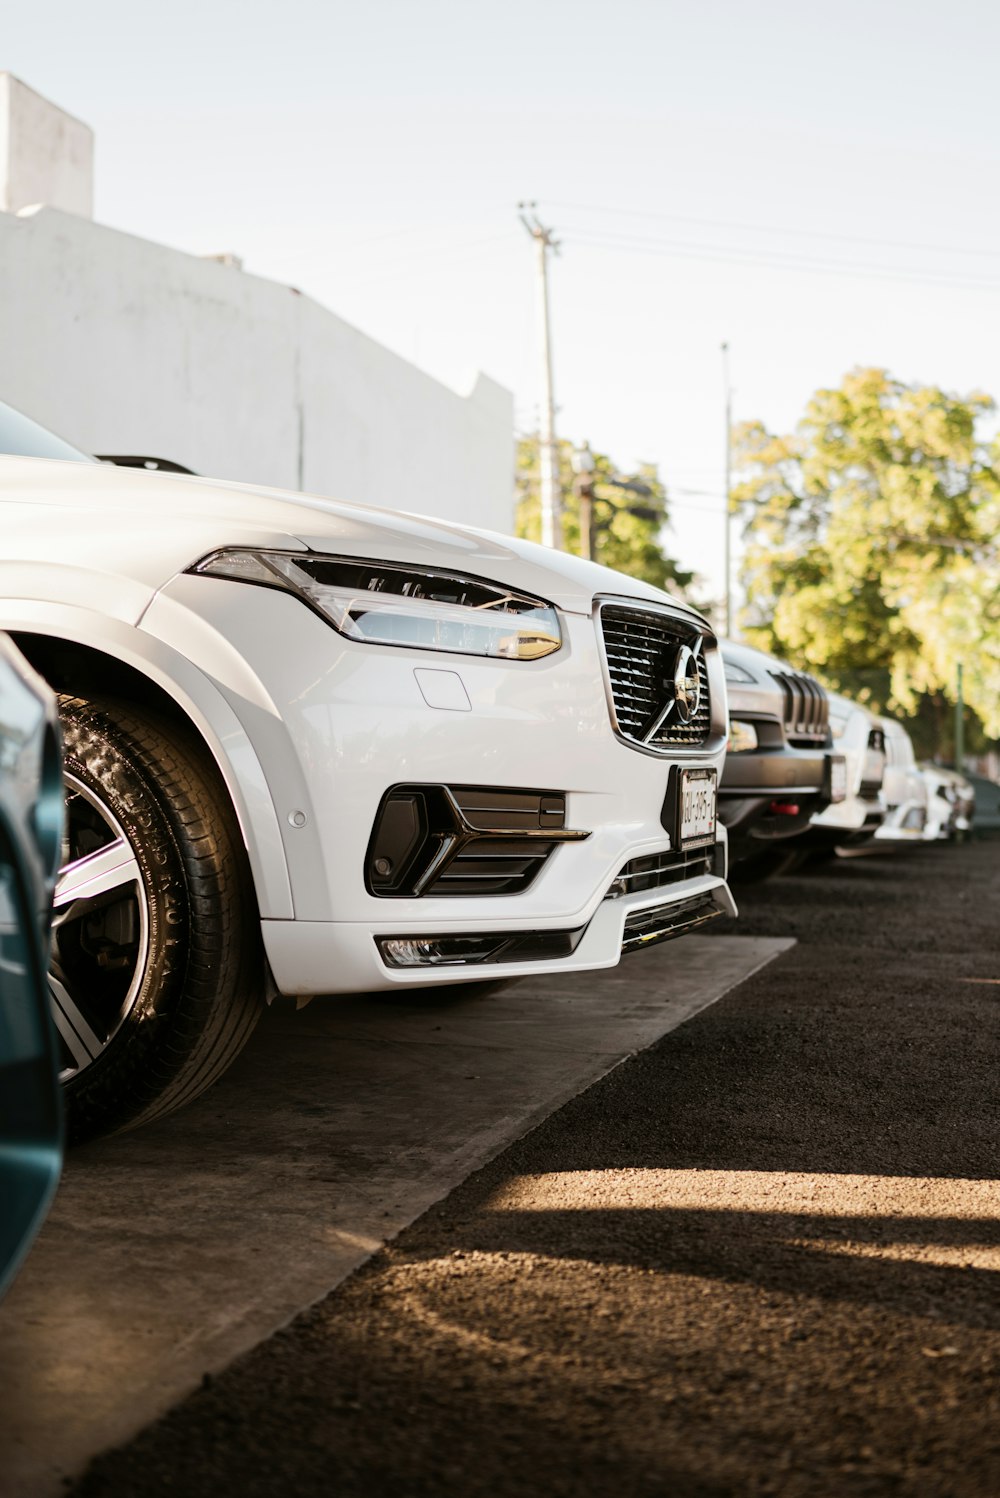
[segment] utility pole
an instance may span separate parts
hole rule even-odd
[[[582,446],[574,448],[571,457],[571,464],[576,476],[574,485],[579,501],[580,554],[589,561],[594,558],[595,546],[593,506],[596,464],[589,443],[585,442]]]
[[[725,402],[725,476],[724,481],[725,503],[724,556],[725,590],[725,633],[728,638],[733,637],[731,562],[731,453],[732,397],[729,368],[729,342],[721,343]]]
[[[964,758],[964,735],[963,662],[957,662],[957,688],[955,708],[955,770],[962,774],[962,765]]]
[[[555,428],[555,413],[548,287],[548,256],[550,251],[557,254],[559,247],[552,230],[543,226],[534,211],[535,202],[520,202],[518,206],[520,220],[535,243],[537,252],[538,292],[542,386],[539,443],[541,515],[541,539],[544,544],[558,549],[562,548],[561,501]]]

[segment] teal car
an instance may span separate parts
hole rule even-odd
[[[0,634],[0,1294],[7,1287],[47,1210],[59,1178],[62,1156],[62,1124],[56,1044],[49,1012],[47,968],[52,899],[62,846],[63,804],[59,727],[53,695],[4,634]]]

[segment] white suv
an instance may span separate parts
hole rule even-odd
[[[885,807],[881,793],[886,766],[885,732],[881,721],[867,709],[836,693],[829,693],[829,719],[834,746],[846,759],[846,795],[840,802],[829,806],[813,818],[802,842],[827,851],[860,844],[872,838],[885,818]]]
[[[66,755],[68,838],[57,894],[52,986],[71,1124],[76,1133],[148,1119],[195,1095],[217,1077],[247,1039],[267,990],[293,995],[373,990],[613,966],[625,951],[680,934],[733,907],[725,879],[725,836],[716,823],[716,788],[727,736],[725,685],[717,642],[705,620],[658,588],[530,543],[417,516],[93,461],[5,407],[0,416],[0,590],[0,622],[60,696]]]
[[[924,841],[928,812],[928,785],[917,765],[911,739],[902,725],[888,718],[881,718],[885,738],[887,763],[882,790],[887,815],[876,834],[877,839],[889,841]]]

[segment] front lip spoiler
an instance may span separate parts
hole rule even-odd
[[[382,963],[393,969],[416,972],[430,968],[492,968],[507,964],[544,961],[556,964],[573,955],[597,917],[600,906],[591,920],[581,927],[535,931],[451,932],[437,934],[410,931],[399,935],[380,933],[373,937]],[[720,915],[736,913],[727,885],[711,876],[702,876],[697,882],[703,886],[685,895],[656,899],[659,889],[622,899],[622,932],[619,955],[684,935]],[[396,961],[386,949],[392,944],[402,942],[455,947],[456,955],[429,956],[427,960],[410,964]],[[457,949],[472,941],[490,945],[484,953],[463,957]]]
[[[437,936],[398,938],[380,936],[377,942],[383,962],[392,967],[492,967],[510,963],[543,960],[556,961],[574,952],[585,932],[584,926],[571,931],[519,932],[504,936],[496,932],[489,936]],[[625,920],[621,948],[622,955],[688,934],[725,912],[709,893],[632,912]],[[414,940],[445,949],[452,943],[457,951],[455,956],[440,956],[412,964],[396,961],[388,949],[397,942]],[[492,947],[483,955],[461,957],[457,949],[474,941],[490,942]]]

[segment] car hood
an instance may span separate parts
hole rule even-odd
[[[852,749],[866,750],[871,729],[881,727],[880,721],[874,713],[862,704],[858,704],[838,693],[828,692],[830,707],[831,721],[842,726],[840,733],[834,735],[834,748],[840,750]]]
[[[782,661],[745,644],[723,637],[719,643],[724,662],[736,665],[754,678],[749,682],[727,679],[727,695],[731,717],[743,714],[766,714],[782,718],[784,714],[785,694],[772,673],[793,670]]]
[[[797,668],[778,658],[765,653],[750,645],[728,638],[721,638],[720,647],[725,660],[732,662],[748,672],[758,680],[766,683],[773,679],[770,674],[774,671],[794,672]]]
[[[66,578],[81,569],[121,581],[134,606],[138,590],[149,596],[208,553],[222,547],[305,549],[441,568],[477,575],[542,597],[565,611],[590,614],[594,594],[610,594],[687,607],[661,590],[613,570],[517,538],[418,515],[238,483],[106,466],[23,458],[0,458],[0,590],[6,562],[65,569]]]

